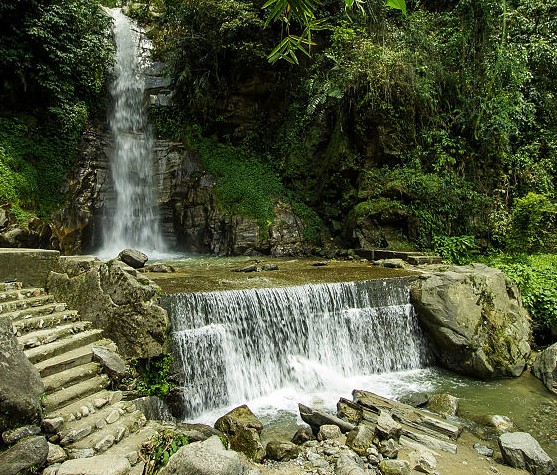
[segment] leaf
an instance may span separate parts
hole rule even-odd
[[[407,12],[405,0],[387,0],[386,5],[390,7],[401,11],[405,17],[407,14]]]

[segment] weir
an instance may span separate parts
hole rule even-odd
[[[114,22],[113,32],[116,49],[114,79],[110,89],[113,103],[113,108],[109,121],[114,144],[110,159],[115,198],[105,209],[103,221],[101,254],[112,257],[124,248],[131,247],[151,254],[163,251],[165,247],[160,229],[160,220],[154,188],[152,137],[146,118],[144,99],[144,89],[145,81],[140,62],[139,41],[141,37],[128,18],[118,9],[110,9]]]
[[[160,302],[168,311],[172,322],[174,353],[182,372],[184,387],[185,412],[191,417],[218,407],[243,403],[288,387],[302,393],[316,390],[328,384],[326,380],[331,373],[341,378],[421,368],[428,363],[428,351],[409,298],[409,279],[395,279],[232,291],[164,295]]]

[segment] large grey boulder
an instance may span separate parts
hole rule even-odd
[[[57,475],[124,475],[128,474],[131,468],[129,461],[124,457],[118,457],[106,455],[100,455],[86,458],[78,458],[64,462],[57,471]]]
[[[243,473],[244,469],[238,453],[231,450],[227,450],[218,436],[213,436],[205,441],[197,442],[181,447],[176,453],[171,456],[167,465],[160,470],[159,475],[180,475],[184,474],[191,475],[239,475]]]
[[[83,319],[92,321],[94,326],[105,331],[105,335],[113,340],[124,357],[150,358],[164,353],[168,343],[169,320],[166,311],[157,305],[156,301],[160,290],[154,283],[131,268],[118,261],[112,261],[105,263],[89,258],[61,258],[61,272],[50,272],[47,284],[49,291],[57,300],[67,302],[71,308],[78,310]]]
[[[31,422],[36,422],[40,421],[41,407],[40,397],[45,390],[38,371],[26,357],[13,332],[11,321],[6,318],[0,318],[0,432]]]
[[[442,272],[427,273],[415,281],[411,290],[412,301],[417,311],[420,321],[434,344],[434,351],[439,362],[447,368],[460,373],[484,379],[519,376],[523,371],[530,353],[531,323],[528,313],[522,305],[517,287],[499,270],[479,264],[468,266],[454,267]]]
[[[0,475],[13,475],[27,473],[33,470],[37,470],[43,466],[47,460],[49,449],[48,442],[44,436],[33,436],[21,440],[5,451],[0,454]]]
[[[259,462],[265,457],[265,450],[261,442],[260,436],[263,426],[257,417],[252,412],[247,405],[243,405],[234,409],[217,420],[215,424],[215,428],[225,434],[228,438],[231,449],[242,453],[252,460]]]
[[[555,343],[538,354],[532,366],[532,371],[534,375],[542,381],[549,390],[555,394],[557,394],[557,343]]]
[[[137,250],[131,249],[125,249],[119,253],[118,258],[120,260],[134,269],[138,269],[144,267],[146,262],[148,261],[148,256],[142,252]]]
[[[555,467],[552,460],[545,452],[534,438],[529,433],[521,432],[515,432],[513,433],[506,433],[499,436],[498,441],[502,456],[505,463],[513,467],[526,470],[534,475],[550,475]]]

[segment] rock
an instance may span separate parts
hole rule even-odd
[[[457,412],[458,412],[459,402],[458,398],[448,394],[433,394],[430,398],[426,408],[431,411],[444,416],[456,416]]]
[[[170,421],[174,421],[174,418],[170,412],[169,409],[163,400],[156,396],[149,396],[140,398],[134,400],[134,403],[137,409],[144,413],[148,420]]]
[[[41,425],[42,429],[45,433],[52,434],[56,433],[60,427],[64,424],[64,420],[63,417],[57,417],[55,418],[48,419],[44,419],[41,421]]]
[[[259,272],[260,270],[260,268],[255,264],[250,264],[250,265],[237,269],[232,269],[233,272],[239,272],[246,273],[255,272]]]
[[[291,442],[297,445],[301,445],[308,441],[316,439],[315,438],[310,427],[306,426],[300,426],[297,430],[293,437],[292,436]]]
[[[227,450],[217,436],[213,436],[202,442],[197,442],[181,447],[175,454],[171,456],[167,465],[160,470],[159,475],[179,475],[183,474],[196,475],[241,475],[244,470],[238,453],[231,450]]]
[[[0,432],[29,423],[39,422],[41,413],[41,404],[40,399],[44,391],[44,387],[39,372],[26,357],[13,332],[11,320],[6,318],[0,318]]]
[[[325,424],[320,427],[317,437],[318,440],[321,441],[329,439],[336,439],[341,438],[342,434],[338,426],[334,425]]]
[[[11,430],[2,433],[2,439],[5,444],[9,445],[13,444],[19,440],[27,437],[40,434],[41,430],[40,426],[32,425],[24,426]]]
[[[272,271],[279,270],[279,266],[276,264],[264,264],[262,268],[263,271]]]
[[[366,475],[367,473],[361,465],[356,461],[354,457],[346,454],[342,454],[337,460],[335,464],[335,475]]]
[[[177,271],[176,270],[173,266],[169,265],[161,264],[154,264],[152,265],[148,265],[143,268],[146,272],[161,273],[174,273]]]
[[[300,447],[290,442],[279,441],[273,440],[268,443],[266,447],[266,458],[270,460],[281,461],[286,461],[294,459],[299,455],[301,451]]]
[[[61,463],[65,461],[67,457],[66,453],[63,448],[58,445],[48,443],[48,449],[47,464],[50,465],[57,463]]]
[[[78,310],[83,319],[93,322],[93,327],[103,329],[116,344],[120,353],[126,358],[149,358],[163,354],[167,344],[167,337],[170,325],[166,311],[156,304],[160,289],[143,275],[135,276],[114,261],[105,264],[94,260],[70,258],[61,258],[61,272],[50,272],[47,284],[49,291],[57,300],[67,302],[70,307]]]
[[[42,436],[32,436],[21,440],[16,443],[16,444],[0,454],[0,475],[14,475],[33,471],[37,471],[46,463],[49,452],[49,447],[46,438]]]
[[[373,445],[367,449],[366,452],[367,460],[373,465],[378,465],[383,458],[383,457],[379,452],[376,446],[374,445]]]
[[[342,432],[348,432],[354,429],[355,425],[342,419],[330,414],[321,411],[315,410],[302,404],[298,404],[300,415],[303,421],[309,424],[315,434],[319,433],[319,428],[323,425],[328,424],[337,425]]]
[[[479,455],[481,455],[487,457],[492,457],[494,452],[493,449],[479,443],[474,443],[473,447]]]
[[[381,455],[387,458],[392,459],[396,458],[400,449],[401,449],[401,445],[396,442],[395,440],[391,439],[387,439],[379,443],[378,449]]]
[[[382,262],[382,266],[388,268],[404,268],[405,266],[405,262],[401,259],[395,258],[391,258],[393,259],[384,259]]]
[[[392,418],[391,414],[386,411],[382,410],[379,415],[375,431],[380,440],[389,439],[393,439],[398,442],[399,439],[402,432],[402,426]]]
[[[399,402],[418,408],[425,406],[429,400],[429,395],[425,393],[412,393],[407,395],[400,398]]]
[[[113,435],[108,435],[106,436],[96,443],[94,447],[96,452],[103,452],[107,450],[109,448],[115,443],[115,439]]]
[[[447,271],[425,274],[414,282],[411,291],[411,298],[423,327],[427,332],[434,345],[434,352],[441,365],[456,372],[484,379],[519,376],[524,369],[530,352],[531,325],[529,315],[522,305],[517,287],[499,270],[479,264],[469,266],[453,267]]]
[[[326,261],[319,261],[311,264],[312,266],[317,267],[323,267],[328,265],[328,262]]]
[[[135,269],[143,268],[148,259],[148,256],[140,251],[131,249],[125,249],[118,254],[118,259]]]
[[[508,432],[513,431],[515,426],[513,422],[506,416],[496,415],[488,415],[482,420],[487,425],[494,428],[498,434],[502,434]]]
[[[534,475],[550,475],[555,467],[552,460],[541,447],[537,441],[528,433],[522,432],[515,432],[513,433],[506,433],[499,436],[498,441],[502,456],[505,463],[513,467],[526,470]]]
[[[194,423],[195,424],[185,423],[178,423],[175,428],[176,431],[182,434],[187,436],[190,442],[203,441],[215,435],[218,437],[225,437],[223,433],[217,430],[210,426],[204,424],[200,424]]]
[[[228,437],[231,449],[243,453],[249,458],[257,462],[261,461],[265,455],[265,450],[261,443],[260,435],[263,427],[261,423],[245,404],[234,409],[217,420],[215,424],[215,428],[221,431]]]
[[[557,342],[549,347],[538,353],[532,366],[532,373],[543,382],[548,389],[555,394],[557,394]]]
[[[131,468],[129,461],[123,457],[118,457],[107,455],[99,455],[86,458],[78,458],[64,462],[58,470],[57,475],[127,475]]]
[[[367,449],[373,445],[373,441],[375,437],[375,431],[370,427],[366,425],[361,424],[356,427],[351,431],[347,435],[346,445],[359,455],[365,457]]]
[[[405,460],[393,460],[387,459],[380,462],[379,469],[382,475],[411,475],[411,471],[409,462]]]
[[[67,446],[75,442],[80,440],[89,435],[93,431],[93,427],[89,425],[82,427],[78,428],[71,431],[60,441],[60,446]]]
[[[127,370],[126,363],[120,355],[106,347],[92,347],[93,360],[99,362],[103,368],[103,371],[115,382],[121,381],[127,374]]]
[[[413,454],[416,461],[414,465],[414,470],[418,471],[423,473],[432,474],[436,473],[437,465],[437,461],[434,455],[430,452],[426,450],[420,450],[419,452],[411,454],[411,457]]]
[[[77,459],[90,458],[96,455],[94,449],[90,448],[86,448],[84,449],[69,449],[67,450],[68,456],[70,459]]]

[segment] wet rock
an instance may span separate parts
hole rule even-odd
[[[120,260],[134,269],[138,269],[143,267],[148,260],[148,256],[142,252],[137,250],[131,249],[125,249],[119,253],[118,258]]]
[[[400,398],[399,402],[418,408],[425,406],[429,400],[429,395],[425,393],[412,393],[407,395]]]
[[[402,426],[392,418],[392,416],[386,411],[381,411],[381,412],[378,418],[376,427],[375,431],[380,440],[389,439],[393,439],[398,442],[402,431]]]
[[[315,434],[319,433],[319,428],[323,425],[328,424],[337,425],[342,432],[348,432],[354,429],[355,425],[349,422],[343,420],[333,415],[317,410],[315,410],[302,404],[298,404],[300,415],[303,421],[309,424]]]
[[[0,473],[3,475],[14,475],[36,471],[44,465],[47,459],[49,451],[48,443],[45,437],[41,436],[32,436],[21,440],[5,451],[0,454]]]
[[[540,379],[549,390],[555,394],[557,394],[557,343],[555,343],[538,354],[532,366],[532,371],[535,376]]]
[[[315,438],[310,427],[306,426],[300,426],[297,430],[293,437],[292,436],[291,442],[297,445],[301,445],[308,441],[316,439]]]
[[[515,427],[513,422],[506,416],[496,415],[488,415],[482,420],[486,425],[495,429],[498,434],[502,434],[508,432],[513,431]]]
[[[213,436],[221,437],[225,437],[223,433],[217,430],[210,426],[203,424],[191,423],[177,423],[175,429],[176,431],[182,434],[187,436],[190,442],[204,441]]]
[[[481,455],[487,457],[492,457],[494,452],[493,449],[479,443],[474,443],[473,447],[479,455]]]
[[[11,430],[2,433],[2,439],[5,444],[11,445],[23,438],[40,434],[41,430],[40,426],[32,425],[24,426]]]
[[[14,334],[10,319],[0,318],[0,432],[26,424],[40,421],[41,407],[40,399],[44,389],[39,372],[26,357]]]
[[[301,450],[299,446],[294,444],[290,442],[278,441],[270,441],[266,447],[266,458],[270,460],[281,461],[286,461],[294,459],[300,454]]]
[[[427,403],[426,408],[431,411],[444,416],[456,416],[457,412],[458,412],[459,402],[458,398],[448,394],[434,394],[429,398],[429,402]]]
[[[522,303],[518,289],[505,275],[502,271],[479,264],[469,266],[451,267],[448,271],[425,274],[414,282],[411,292],[412,300],[422,324],[434,344],[434,351],[441,365],[456,372],[484,379],[519,376],[524,370],[530,351],[529,343],[531,332],[530,318]]]
[[[248,407],[247,405],[243,405],[234,409],[217,420],[215,424],[215,428],[221,431],[228,437],[231,449],[243,453],[249,458],[255,461],[260,462],[265,455],[265,450],[261,443],[260,435],[263,427],[261,423]]]
[[[99,455],[86,458],[78,458],[64,462],[58,469],[57,475],[125,475],[129,473],[131,466],[128,460],[124,457],[118,457],[107,455]]]
[[[217,436],[213,436],[202,442],[197,442],[181,447],[175,454],[171,456],[167,465],[160,470],[159,475],[177,475],[185,473],[199,475],[239,475],[243,473],[244,469],[238,453],[231,450],[227,450]]]
[[[379,465],[379,469],[382,475],[411,475],[411,471],[409,462],[405,460],[391,460],[387,459],[382,461]]]
[[[117,382],[122,380],[127,374],[127,369],[126,364],[122,357],[117,353],[105,347],[93,347],[92,350],[93,356],[93,360],[101,364],[103,370],[112,380]]]
[[[169,409],[163,400],[156,396],[149,396],[136,399],[133,401],[137,409],[144,413],[148,420],[171,421],[175,421]],[[195,440],[201,440],[200,438]]]
[[[359,455],[365,457],[367,449],[373,445],[373,441],[375,437],[375,431],[370,427],[366,425],[361,424],[356,427],[351,431],[347,435],[346,445]]]
[[[318,441],[322,441],[330,439],[339,439],[342,435],[339,426],[326,424],[320,427],[317,437]]]
[[[502,456],[505,463],[513,467],[526,470],[534,475],[550,475],[555,467],[552,460],[545,452],[534,438],[529,433],[521,432],[515,432],[513,433],[506,433],[499,436],[498,441]]]

